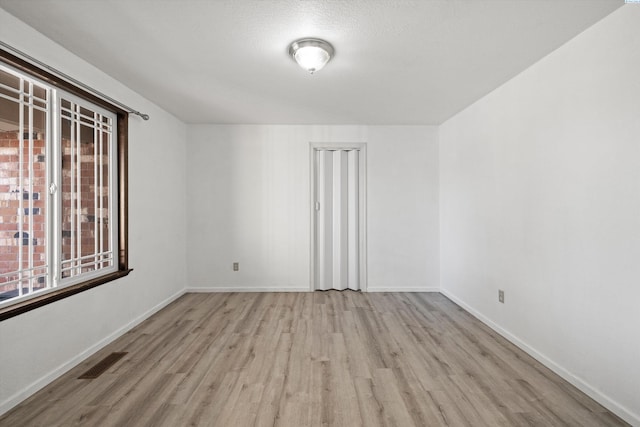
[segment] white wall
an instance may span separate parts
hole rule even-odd
[[[636,425],[640,425],[640,33],[640,5],[626,5],[506,84],[440,126],[441,285],[443,292],[526,348],[571,381]],[[497,289],[505,289],[505,305],[497,303]]]
[[[437,128],[433,127],[373,126],[307,126],[199,125],[189,127],[188,134],[188,275],[190,288],[222,289],[310,290],[310,187],[309,142],[367,142],[368,290],[420,290],[437,289],[439,281],[438,172]],[[240,261],[240,271],[232,272],[232,264]]]
[[[0,39],[123,102],[151,115],[151,121],[145,122],[135,116],[129,119],[129,162],[130,265],[134,270],[129,276],[7,320],[0,322],[0,414],[80,361],[175,296],[181,294],[185,286],[186,264],[186,202],[185,198],[186,178],[185,147],[186,127],[178,120],[6,13],[0,9]]]

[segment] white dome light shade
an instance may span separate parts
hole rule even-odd
[[[312,74],[325,66],[334,54],[334,49],[328,42],[318,39],[302,39],[292,43],[289,49],[289,53],[300,66]]]
[[[319,47],[311,46],[307,46],[298,49],[294,54],[294,58],[301,67],[312,73],[323,68],[330,58],[329,53]]]

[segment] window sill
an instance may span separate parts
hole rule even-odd
[[[5,320],[51,303],[90,289],[106,283],[126,276],[133,270],[131,269],[126,269],[107,274],[84,282],[49,292],[43,295],[34,297],[0,309],[0,321]]]

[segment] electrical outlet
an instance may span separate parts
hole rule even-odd
[[[239,262],[234,262],[233,265],[233,271],[239,271]]]
[[[498,293],[498,299],[500,303],[504,303],[504,292],[503,290],[499,290]]]

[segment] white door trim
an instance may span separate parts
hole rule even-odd
[[[328,149],[355,150],[359,150],[359,222],[360,226],[359,231],[359,266],[360,290],[367,293],[367,235],[366,208],[367,204],[366,200],[366,179],[367,175],[366,156],[367,143],[340,143],[310,142],[310,203],[310,240],[311,244],[310,257],[310,291],[315,292],[316,245],[316,167],[314,154],[316,150]]]

